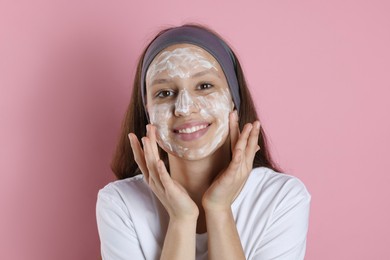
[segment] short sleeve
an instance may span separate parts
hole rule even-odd
[[[102,259],[107,260],[118,260],[133,259],[131,260],[145,259],[144,255],[142,251],[136,234],[134,228],[134,226],[124,204],[119,195],[115,195],[114,191],[108,190],[107,187],[99,191],[96,207],[96,214],[98,230],[101,244],[101,249]]]
[[[257,251],[253,259],[258,260],[268,260],[272,259],[285,260],[300,260],[304,259],[306,248],[306,238],[308,229],[309,215],[311,197],[302,182],[295,178],[285,183],[285,184],[279,193],[273,214],[270,219],[264,238],[261,243],[261,247]]]

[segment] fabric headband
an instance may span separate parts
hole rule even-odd
[[[193,26],[186,25],[184,26],[178,27],[168,30],[157,37],[149,46],[145,54],[143,61],[141,75],[141,91],[143,103],[146,111],[146,76],[147,70],[155,57],[164,49],[172,45],[182,43],[194,44],[206,50],[217,60],[225,74],[236,109],[239,111],[240,107],[240,100],[239,87],[236,72],[236,62],[233,54],[230,48],[218,37],[206,30]]]

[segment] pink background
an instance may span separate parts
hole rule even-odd
[[[229,41],[240,57],[264,126],[269,135],[275,157],[285,171],[302,179],[312,194],[312,207],[306,259],[390,259],[389,235],[390,231],[389,145],[390,45],[390,1],[233,1],[151,1],[51,1],[47,0],[27,1],[1,0],[0,5],[0,204],[0,259],[98,259],[99,243],[94,212],[97,190],[113,179],[109,166],[123,114],[127,105],[136,61],[143,47],[160,28],[185,22],[199,22],[210,25]]]

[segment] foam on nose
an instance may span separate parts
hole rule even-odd
[[[187,90],[184,89],[179,92],[175,105],[175,112],[177,113],[186,114],[186,115],[190,113],[190,109],[194,104],[194,103],[190,95]]]

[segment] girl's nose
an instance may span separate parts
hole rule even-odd
[[[197,107],[190,94],[187,90],[184,89],[179,91],[175,105],[175,110],[174,112],[176,116],[187,116],[196,111],[197,109]]]

